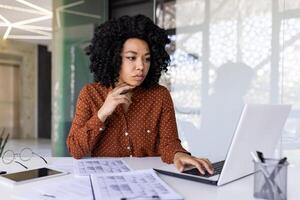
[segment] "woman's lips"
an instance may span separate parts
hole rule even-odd
[[[138,75],[133,77],[135,78],[133,79],[140,81],[144,79],[144,76],[142,75]]]

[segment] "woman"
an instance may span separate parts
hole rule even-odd
[[[91,71],[94,75],[95,83],[86,85],[81,91],[77,103],[76,112],[67,141],[68,149],[72,156],[78,159],[84,156],[119,157],[132,156],[138,157],[151,156],[160,156],[165,163],[174,163],[180,172],[188,165],[195,165],[203,175],[206,171],[213,173],[211,163],[206,159],[197,158],[193,157],[181,146],[177,131],[174,109],[170,94],[166,88],[158,84],[162,70],[166,71],[170,61],[170,58],[164,47],[170,42],[164,30],[155,25],[150,19],[142,15],[138,15],[133,17],[125,16],[115,20],[110,20],[96,28],[88,53],[91,62],[90,67]]]

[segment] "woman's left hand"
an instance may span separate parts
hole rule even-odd
[[[185,166],[194,166],[199,170],[201,174],[205,174],[207,170],[208,173],[213,174],[213,167],[211,163],[208,159],[204,158],[197,158],[185,153],[181,152],[177,152],[174,157],[174,163],[178,171],[179,170],[181,172],[183,171]]]

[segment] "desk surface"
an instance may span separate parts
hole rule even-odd
[[[254,199],[252,194],[253,192],[253,175],[241,179],[220,187],[205,184],[181,179],[163,175],[159,175],[162,179],[187,200],[207,199],[212,200]],[[56,182],[63,179],[75,177],[71,174],[70,175],[62,176],[21,185],[13,187],[14,188],[0,184],[0,193],[1,199],[12,200],[15,193],[19,191],[26,190],[30,191],[30,189],[41,182]],[[165,165],[160,159],[159,157],[148,157],[146,158],[124,158],[128,165],[134,169],[144,169],[158,167]],[[300,169],[290,167],[288,173],[288,200],[294,200],[299,199],[300,194],[299,189],[298,182],[300,178]],[[24,169],[15,163],[8,165],[0,164],[0,170],[5,170],[11,172],[20,171]],[[47,158],[50,164],[57,162],[72,163],[73,158],[55,158]],[[29,160],[30,168],[45,166],[41,161],[42,160],[34,159],[30,161]]]

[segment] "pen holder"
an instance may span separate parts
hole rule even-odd
[[[255,171],[254,178],[254,196],[255,198],[275,200],[286,200],[287,198],[287,176],[288,162],[282,163],[284,164],[279,164],[279,160],[277,159],[265,159],[265,163],[259,162],[255,162],[254,160],[254,167]]]

